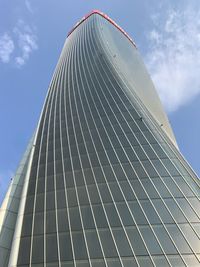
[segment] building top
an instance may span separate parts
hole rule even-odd
[[[91,16],[95,14],[97,14],[101,16],[111,23],[113,25],[121,32],[122,32],[129,41],[136,47],[136,44],[135,43],[129,35],[114,21],[108,16],[104,13],[98,10],[93,10],[86,15],[79,21],[78,21],[72,29],[68,34],[67,36],[68,36],[81,24],[87,19]]]

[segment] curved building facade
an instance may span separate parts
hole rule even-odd
[[[156,92],[135,45],[128,35],[108,17],[98,11],[93,11],[74,27],[67,38],[51,82],[36,132],[25,154],[22,166],[11,184],[1,209],[0,234],[0,266],[19,267],[108,267],[161,266],[200,266],[200,205],[199,198],[200,192],[199,179],[179,152],[174,135]]]

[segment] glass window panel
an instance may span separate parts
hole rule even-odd
[[[99,167],[97,167],[93,169],[95,177],[95,181],[98,183],[106,182],[105,181],[104,175],[101,168]]]
[[[144,266],[153,267],[154,266],[151,259],[149,258],[151,257],[145,256],[140,256],[138,257],[138,261],[140,265],[140,266]]]
[[[186,219],[180,209],[177,205],[173,199],[166,199],[164,200],[172,215],[177,223],[186,222]]]
[[[18,260],[18,265],[27,265],[29,264],[30,256],[30,252],[31,238],[29,237],[25,237],[20,239],[20,244]]]
[[[113,197],[115,201],[124,201],[124,198],[121,192],[121,189],[120,189],[118,184],[116,183],[110,183],[110,185],[109,183],[110,187]]]
[[[86,154],[86,150],[85,145],[78,140],[79,146],[78,144],[79,150],[79,152],[81,155]]]
[[[22,232],[22,236],[24,236],[31,235],[32,227],[32,214],[28,215],[24,215],[23,223]]]
[[[153,204],[162,220],[165,223],[173,223],[174,221],[171,216],[164,204],[161,199],[155,199],[157,200],[152,200],[153,202]]]
[[[73,164],[73,169],[76,170],[80,170],[81,168],[80,161],[79,157],[74,157],[72,158]]]
[[[108,267],[121,267],[122,266],[119,259],[109,259],[108,257],[107,261]]]
[[[114,151],[112,150],[107,150],[108,157],[111,163],[111,164],[115,164],[119,162],[116,156]]]
[[[72,165],[71,160],[65,160],[64,163],[65,172],[69,172],[72,171]]]
[[[183,195],[177,186],[174,182],[172,178],[170,177],[166,177],[165,176],[164,181],[170,192],[174,197],[183,197]]]
[[[74,185],[73,174],[70,172],[66,172],[65,174],[66,186],[67,188],[74,187]]]
[[[176,167],[181,166],[180,161],[181,160],[174,159],[173,158],[171,163],[171,161],[170,159],[163,159],[162,161],[165,166],[169,172],[172,176],[176,176],[180,175],[180,174],[176,168]],[[181,172],[187,174],[187,172],[185,171]],[[180,169],[185,170],[185,168],[183,167]],[[173,161],[175,165],[175,166],[172,164]]]
[[[121,218],[123,222],[123,224],[128,226],[130,225],[134,225],[134,222],[130,212],[126,204],[124,203],[117,203],[117,205]]]
[[[111,226],[115,227],[120,226],[121,226],[120,220],[115,207],[114,204],[105,204],[105,207],[108,218]]]
[[[71,188],[67,190],[67,194],[69,207],[76,206],[78,205],[77,202],[76,192],[74,188]],[[82,189],[80,188],[78,188],[78,191]]]
[[[159,195],[156,190],[152,182],[154,179],[142,179],[141,181],[144,187],[144,188],[146,191],[148,195],[151,199],[154,198],[159,198]]]
[[[170,157],[171,155],[169,154],[169,150],[168,146],[167,148],[163,145],[165,144],[162,144],[162,148],[160,144],[152,144],[152,148],[153,148],[160,159],[165,158],[167,158],[167,156],[165,152],[164,153],[164,149],[168,154]]]
[[[100,230],[99,232],[103,248],[104,248],[104,251],[105,257],[117,257],[117,253],[114,242],[113,243],[113,239],[109,230]]]
[[[4,218],[4,224],[6,227],[7,228],[13,229],[15,228],[16,218],[16,214],[12,212],[11,213],[8,209],[7,213]],[[32,218],[29,217],[29,222],[30,226],[26,225],[28,226],[28,229],[26,230],[30,229],[32,222]],[[15,202],[15,198],[13,198],[11,202],[11,203]],[[0,214],[3,213],[2,209],[1,211],[0,209]]]
[[[46,210],[51,210],[55,209],[55,192],[47,192],[46,197]],[[41,211],[40,209],[39,211]],[[43,197],[44,199],[44,196]]]
[[[159,178],[152,178],[151,180],[157,190],[161,196],[163,198],[167,198],[171,197],[171,195],[168,189],[165,184],[165,180],[166,178],[163,179]],[[157,193],[157,198],[159,198],[159,196]],[[166,181],[167,183],[167,180]]]
[[[90,167],[90,163],[87,155],[81,155],[82,166],[85,170],[85,168],[89,168]]]
[[[133,190],[135,191],[135,193],[139,199],[146,199],[148,198],[143,188],[142,187],[141,182],[138,180],[132,180],[131,182]],[[144,183],[143,179],[142,182]],[[151,188],[152,187],[148,188],[151,189]]]
[[[125,174],[127,178],[125,178],[131,180],[133,179],[137,179],[136,173],[135,172],[131,164],[127,163],[128,164],[122,164],[122,166],[124,170]]]
[[[91,169],[85,169],[84,171],[86,183],[89,184],[90,184],[94,183],[94,179],[93,174]],[[93,169],[95,174],[96,180],[97,178],[96,168]]]
[[[44,209],[44,194],[37,194],[36,197],[36,204],[35,211],[38,212],[45,210]]]
[[[180,199],[177,199],[177,201],[179,204],[184,213],[188,219],[189,221],[194,222],[199,222],[199,219],[192,208],[189,204],[186,199],[182,198],[178,198]]]
[[[186,197],[194,196],[194,194],[190,188],[187,184],[187,182],[186,184],[187,178],[186,181],[185,181],[183,177],[179,176],[176,177],[174,177],[174,179],[179,187],[181,188],[181,190]],[[195,191],[193,192],[196,192],[194,187],[191,188]],[[192,179],[191,181],[193,182]],[[195,186],[195,183],[194,184]]]
[[[132,252],[126,236],[124,232],[124,230],[120,229],[115,229],[117,230],[113,230],[114,237],[119,251],[120,252],[120,256],[132,256],[133,254]]]
[[[119,160],[121,163],[125,163],[129,161],[126,155],[123,150],[124,149],[118,148],[120,149],[116,149],[116,152],[119,158]],[[132,151],[130,151],[134,153],[131,153],[131,155],[135,153]]]
[[[110,166],[107,166],[103,167],[103,168],[105,175],[106,182],[107,181],[115,181],[116,179],[113,171]]]
[[[61,262],[61,267],[74,267],[74,263],[72,262]],[[41,267],[43,267],[42,265]],[[77,264],[77,266],[78,266],[78,265]]]
[[[75,157],[77,161],[78,158],[78,153],[76,145],[71,145],[71,154],[74,159]],[[74,141],[70,141],[70,144],[75,144],[75,139]]]
[[[188,267],[189,266],[199,266],[199,262],[196,257],[195,255],[183,255],[183,257]]]
[[[99,242],[99,239],[97,235],[96,231],[89,231],[91,232],[86,231],[86,237],[87,243],[89,250],[90,258],[101,258],[103,257],[101,249]]]
[[[88,205],[89,203],[88,193],[87,192],[85,187],[79,187],[77,188],[78,192],[79,201],[80,205]]]
[[[95,185],[90,185],[88,186],[89,196],[90,194],[90,199],[91,203],[95,204],[100,203],[100,199],[98,191],[96,185],[94,184]]]
[[[136,138],[132,133],[128,134],[127,135],[127,139],[128,137],[129,141],[131,144],[131,145],[135,146],[140,144],[139,143]]]
[[[58,191],[57,192],[57,208],[59,209],[67,207],[66,206],[66,198],[65,191],[64,190],[60,190]]]
[[[120,138],[121,145],[125,148],[130,146],[129,140],[132,138],[130,136],[132,136],[132,133],[128,133],[126,134],[127,138],[124,138],[124,135],[118,135],[119,140]],[[128,137],[127,135],[129,135],[129,138]]]
[[[179,225],[185,236],[187,240],[191,246],[195,253],[200,253],[200,243],[199,239],[194,231],[189,224],[181,224]]]
[[[55,173],[60,175],[63,171],[63,164],[61,160],[59,161],[55,161],[55,166],[56,164],[55,169]],[[58,182],[58,187],[62,186],[59,184],[62,183],[62,177]]]
[[[95,151],[94,146],[92,142],[86,142],[86,146],[89,153],[95,153]],[[92,158],[91,157],[91,159],[92,159]]]
[[[84,181],[83,175],[82,171],[76,171],[74,172],[75,176],[76,184],[77,186],[81,186],[85,184]]]
[[[68,218],[67,211],[66,209],[59,209],[57,210],[58,222],[58,228],[59,232],[63,232],[63,231],[65,232],[69,230]]]
[[[32,263],[38,263],[43,262],[44,258],[43,260],[44,254],[44,237],[42,236],[34,236],[33,239],[32,256]]]
[[[45,179],[43,178],[41,179],[39,179],[37,185],[37,191],[38,193],[42,193],[46,190],[44,188],[45,186]]]
[[[100,161],[102,165],[108,165],[109,163],[106,153],[103,151],[102,151],[98,153]]]
[[[32,213],[33,209],[34,201],[34,196],[27,196],[26,203],[25,213],[27,214],[28,213]]]
[[[188,198],[188,200],[191,204],[191,205],[195,211],[198,215],[200,218],[200,200],[197,198]]]
[[[158,144],[154,144],[152,145],[153,149],[152,149],[150,145],[148,144],[149,145],[144,145],[142,146],[147,155],[150,159],[156,159],[157,157],[157,156],[153,150],[154,149],[155,149],[155,150],[157,154],[157,148],[159,148],[159,145]],[[164,151],[162,155],[166,155],[164,153]],[[158,157],[161,158],[163,157]]]
[[[144,151],[143,150],[141,146],[134,146],[133,148],[135,152],[136,156],[135,154],[135,160],[137,160],[136,154],[138,156],[140,160],[148,160],[148,158]]]
[[[132,202],[134,203],[129,203],[130,208],[135,219],[137,224],[147,224],[147,221],[141,208],[137,202]]]
[[[161,222],[153,206],[152,205],[149,201],[141,201],[141,204],[148,219],[151,224],[157,224],[161,223]]]
[[[44,213],[35,213],[35,217],[34,230],[34,235],[36,235],[43,234],[44,230]]]
[[[60,247],[59,245],[60,251],[60,257],[61,261],[69,261],[73,259],[71,244],[70,235],[66,233],[61,233],[63,234],[59,234],[59,239]]]
[[[125,174],[121,166],[119,165],[113,165],[113,168],[118,181],[125,180],[127,179]]]
[[[157,267],[161,266],[164,267],[168,267],[169,265],[169,264],[165,257],[163,256],[153,256],[153,260],[155,264]]]
[[[141,229],[140,230],[142,234],[147,246],[150,253],[150,254],[154,255],[159,254],[163,254],[163,253],[157,240],[156,239],[156,238],[153,232],[150,228],[149,226],[143,226],[139,228]]]
[[[70,208],[69,211],[70,220],[71,224],[72,231],[79,230],[83,229],[82,228],[80,217],[79,209],[77,208]]]
[[[139,178],[144,178],[148,177],[147,173],[145,171],[145,166],[143,167],[140,162],[132,162],[133,169],[134,169],[136,173]]]
[[[101,197],[104,203],[108,203],[112,202],[111,194],[110,194],[107,184],[101,184],[99,185],[99,189],[101,196]],[[112,184],[111,185],[112,187]]]
[[[133,249],[136,255],[147,255],[147,251],[142,240],[140,235],[137,229],[135,228],[127,228],[127,231],[129,238],[130,241]]]
[[[155,226],[154,224],[153,228],[161,245],[163,249],[166,254],[177,254],[177,253],[176,249],[169,236],[167,232],[162,225],[157,225]]]
[[[101,166],[100,165],[100,163],[98,158],[96,152],[95,153],[91,153],[90,156],[91,163],[93,168]]]
[[[181,253],[191,253],[191,250],[182,234],[176,225],[167,225],[167,228],[170,234],[174,241],[180,252]]]
[[[162,164],[160,160],[152,160],[152,163],[159,174],[161,176],[168,176],[169,174],[165,168],[164,166],[166,166]]]
[[[98,261],[94,260],[91,260],[92,266],[93,267],[106,267],[104,260],[96,260]]]
[[[156,140],[154,136],[155,134],[154,132],[151,132],[147,130],[148,131],[144,131],[144,133],[146,137],[151,144],[155,143],[159,143],[157,142],[162,140],[160,138],[157,134],[157,130],[156,132]]]
[[[46,214],[46,231],[47,233],[51,233],[56,232],[56,217],[55,210],[53,211],[48,211]]]
[[[102,228],[108,227],[108,225],[104,210],[103,209],[102,205],[96,205],[98,206],[93,206],[93,209],[94,213],[97,226],[97,227]]]
[[[156,173],[156,168],[154,168],[150,161],[142,161],[143,166],[146,171],[150,177],[156,177],[158,176],[157,171]],[[157,170],[158,172],[159,170],[159,169]]]
[[[124,267],[137,267],[138,265],[135,259],[133,258],[128,258],[126,259],[127,258],[123,259],[122,260]]]
[[[46,180],[47,182],[47,192],[55,190],[54,189],[54,176],[52,175],[53,176],[48,176]]]
[[[82,232],[78,233],[80,232],[74,232],[72,233],[73,243],[74,247],[75,257],[77,260],[81,260],[88,259],[88,258],[85,242],[84,237]]]
[[[125,181],[121,181],[123,182],[120,182],[120,185],[127,201],[132,201],[136,199],[135,194],[135,192],[133,190],[135,189],[132,189],[131,184],[130,186],[129,182]]]
[[[57,238],[56,234],[52,234],[54,235],[46,235],[46,261],[49,262],[54,262],[58,261],[58,251]]]
[[[84,228],[86,229],[90,229],[95,228],[94,221],[91,209],[91,207],[81,207],[82,218],[83,220]]]

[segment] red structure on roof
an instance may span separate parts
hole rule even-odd
[[[95,14],[97,14],[101,16],[111,23],[112,24],[125,35],[128,40],[136,47],[135,43],[134,42],[131,38],[118,24],[113,21],[110,17],[98,10],[94,10],[92,11],[85,16],[77,23],[76,24],[68,34],[67,36],[68,36],[81,24],[88,18],[92,15]]]

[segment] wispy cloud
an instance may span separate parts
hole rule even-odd
[[[20,54],[15,57],[15,61],[18,66],[21,66],[25,64],[28,59],[29,59],[30,55],[33,51],[38,49],[37,41],[37,37],[33,28],[26,24],[25,23],[23,20],[19,20],[16,27],[15,27],[13,31],[17,38],[18,46]]]
[[[29,0],[25,0],[25,5],[27,9],[30,13],[34,13],[33,9]]]
[[[8,33],[4,33],[1,37],[0,35],[0,60],[4,63],[8,63],[10,60],[11,54],[13,53],[14,49],[15,48],[14,43],[12,39]]]
[[[161,24],[161,17],[157,14],[153,17],[154,19],[155,28],[148,34],[148,40],[150,44],[150,49],[146,57],[146,61],[147,65],[162,101],[167,111],[170,112],[177,110],[178,108],[192,100],[196,95],[200,93],[200,17],[200,10],[186,9],[182,11],[169,10],[165,21]]]
[[[9,30],[7,30],[1,34],[0,32],[0,62],[5,63],[11,63],[18,67],[20,67],[24,65],[30,57],[30,56],[33,51],[38,49],[38,41],[36,31],[36,27],[32,25],[24,20],[20,18],[21,19],[18,19],[15,25]],[[29,0],[25,0],[25,4],[26,8],[29,12],[33,14],[33,9],[31,5]]]

